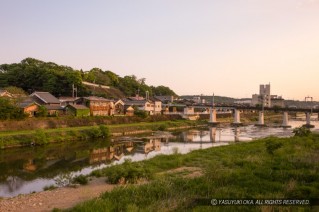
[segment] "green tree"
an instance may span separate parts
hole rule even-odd
[[[17,106],[12,104],[9,99],[4,98],[0,98],[0,120],[5,120],[16,119],[18,120],[26,118],[27,115],[18,107]]]

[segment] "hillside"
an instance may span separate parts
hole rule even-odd
[[[22,88],[25,92],[30,93],[37,91],[47,91],[58,97],[61,96],[72,96],[72,86],[74,85],[78,91],[78,96],[96,95],[111,98],[117,98],[127,96],[133,96],[137,93],[144,97],[147,91],[151,95],[172,95],[176,96],[175,92],[168,87],[162,85],[156,86],[147,85],[144,78],[139,79],[134,75],[121,77],[112,71],[107,70],[105,71],[99,68],[94,68],[88,71],[78,70],[68,66],[60,65],[50,62],[46,62],[32,58],[27,58],[18,63],[0,65],[0,82],[1,88],[12,86]],[[93,85],[83,84],[83,82],[87,82],[95,84],[102,85],[97,87]],[[101,86],[109,86],[110,88],[103,87]]]
[[[116,88],[105,86],[97,85],[96,83],[97,86],[87,84],[83,83],[84,87],[89,91],[90,91],[91,94],[95,96],[101,96],[106,98],[117,99],[124,98],[125,96],[123,92]]]

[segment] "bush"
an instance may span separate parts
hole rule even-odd
[[[36,130],[33,141],[35,142],[33,143],[40,145],[47,144],[48,142],[48,138],[44,131],[45,130],[39,129],[37,130]]]
[[[110,137],[111,134],[110,133],[109,128],[104,125],[100,125],[99,127],[101,135],[102,135],[102,137],[106,138]]]
[[[311,133],[310,129],[306,127],[302,126],[300,127],[294,128],[293,130],[294,136],[302,137],[306,137],[310,135]]]
[[[139,163],[132,163],[131,160],[125,160],[125,162],[121,165],[116,165],[107,169],[105,169],[103,174],[107,177],[107,181],[113,184],[120,183],[134,183],[138,182],[139,179],[148,179],[151,177],[151,173],[149,169],[146,168],[143,164]]]
[[[83,185],[84,185],[88,184],[88,180],[86,176],[82,175],[80,175],[78,176],[74,178],[73,177],[72,183],[77,183]]]
[[[148,112],[147,111],[135,110],[134,115],[135,115],[141,118],[147,118],[148,116]]]

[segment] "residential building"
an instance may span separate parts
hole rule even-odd
[[[132,100],[129,98],[125,99],[123,99],[124,104],[127,106],[135,107],[139,110],[148,112],[149,114],[150,115],[161,114],[162,108],[162,102],[157,100],[153,101],[149,99],[150,100],[143,99],[145,100]]]
[[[78,98],[80,97],[59,97],[59,100],[62,107],[64,107],[68,105],[71,105],[76,104],[76,100],[80,99]]]
[[[116,101],[115,100],[114,107],[114,115],[124,115],[125,113],[125,106],[124,108],[125,103],[120,99]]]
[[[47,92],[35,92],[30,95],[30,97],[39,105],[44,106],[47,110],[49,115],[59,115],[64,114],[64,110],[63,107],[61,107],[60,101],[54,96],[51,93]]]
[[[76,100],[75,101],[76,104],[81,104],[87,106],[90,110],[90,115],[93,116],[109,116],[114,114],[114,102],[113,100],[109,100],[102,97],[91,96],[89,97],[82,97]]]
[[[90,109],[84,105],[70,104],[66,106],[66,110],[67,114],[73,115],[76,116],[90,116]]]
[[[175,97],[173,96],[154,96],[154,98],[155,98],[163,103],[172,103],[175,99]]]
[[[39,104],[34,101],[32,100],[34,99],[29,98],[27,99],[22,102],[18,104],[18,108],[19,106],[23,111],[26,114],[30,117],[34,117],[38,111],[39,109]]]

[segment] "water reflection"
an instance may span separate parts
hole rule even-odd
[[[232,127],[210,127],[203,129],[195,129],[172,133],[166,132],[156,132],[151,135],[132,137],[120,137],[113,141],[107,140],[103,140],[87,142],[79,142],[52,144],[43,147],[23,148],[16,149],[0,150],[0,196],[6,197],[43,190],[44,186],[55,184],[54,179],[63,173],[71,172],[75,176],[81,174],[89,174],[92,170],[104,168],[112,164],[118,164],[124,162],[125,158],[134,161],[138,161],[153,157],[160,154],[171,154],[177,151],[184,154],[196,149],[205,148],[229,144],[231,142],[246,142],[256,138],[272,135],[283,137],[292,135],[292,129],[303,124],[303,122],[290,122],[291,129],[273,128],[259,128],[254,126]],[[312,122],[317,127],[313,130],[318,130],[318,122]]]

